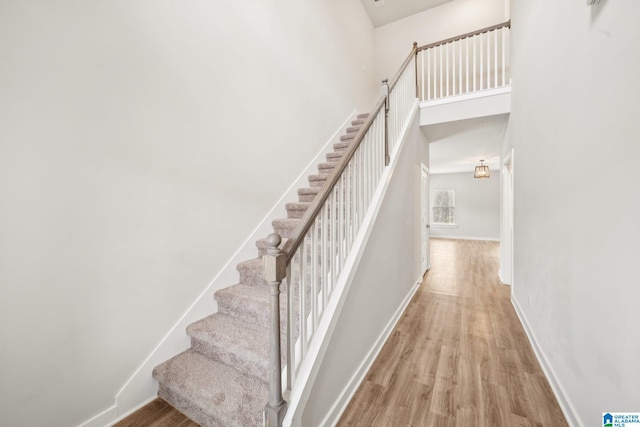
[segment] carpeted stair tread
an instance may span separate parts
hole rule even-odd
[[[333,162],[327,162],[325,163],[319,163],[317,167],[320,174],[328,174],[332,173],[337,163]]]
[[[287,212],[288,218],[293,219],[301,219],[307,210],[311,203],[309,202],[292,202],[285,205]]]
[[[320,191],[320,187],[303,187],[305,188],[300,188],[297,190],[298,194],[299,201],[302,202],[312,202]]]
[[[328,174],[314,174],[308,176],[308,180],[310,184],[310,186],[315,187],[320,187],[325,184],[323,183],[327,180]]]
[[[348,133],[340,137],[340,141],[344,142],[353,140],[357,134],[357,133],[353,132],[355,133]],[[335,144],[334,147],[335,149]]]
[[[335,151],[346,151],[353,141],[349,140],[351,141],[344,141],[337,143],[334,144],[333,147]]]
[[[268,385],[255,377],[243,374],[227,365],[210,359],[193,350],[188,350],[154,368],[153,377],[160,382],[159,396],[193,420],[205,427],[238,427],[263,426],[263,409],[268,397]]]
[[[333,152],[326,154],[326,156],[327,162],[331,162],[336,163],[340,161],[344,154],[344,152]]]
[[[358,119],[354,120],[351,122],[352,126],[357,126],[362,125],[365,121],[365,119],[356,118]]]
[[[266,327],[269,323],[269,289],[245,284],[237,284],[232,286],[218,290],[215,294],[215,298],[218,303],[218,309],[220,313],[233,317],[240,320]],[[283,296],[285,288],[281,285],[281,304],[287,300]]]
[[[346,131],[348,133],[346,134],[354,133],[352,134],[357,134],[357,133],[361,128],[361,126],[351,126],[353,127],[348,127]]]
[[[273,224],[274,231],[282,237],[286,237],[287,238],[291,237],[294,231],[300,223],[300,219],[283,218],[279,218],[272,221],[272,226]]]
[[[357,115],[357,119],[365,119],[369,117],[369,113],[362,113]]]
[[[261,257],[242,262],[237,265],[237,269],[239,273],[240,277],[240,283],[255,286],[267,286],[266,282],[264,279],[264,267],[263,261]]]
[[[196,351],[211,359],[227,364],[246,374],[254,376],[268,383],[268,328],[263,326],[245,322],[222,314],[217,313],[191,324],[187,329],[187,333],[192,339],[192,348]]]

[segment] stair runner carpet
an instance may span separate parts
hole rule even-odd
[[[158,395],[197,423],[207,427],[238,427],[261,426],[263,422],[263,410],[268,398],[268,348],[269,298],[268,286],[263,277],[262,257],[266,252],[266,238],[257,241],[258,257],[241,263],[237,267],[240,283],[217,291],[215,295],[219,311],[188,326],[187,333],[191,339],[191,348],[154,368],[153,376],[159,383]],[[326,155],[326,162],[318,165],[318,174],[308,176],[309,187],[298,189],[298,202],[286,203],[287,218],[273,220],[274,232],[281,235],[284,243],[291,235],[333,169],[352,142],[368,115],[362,114],[357,116],[339,142],[333,145],[334,151]],[[281,308],[285,308],[284,292],[281,296]]]

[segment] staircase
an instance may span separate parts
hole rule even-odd
[[[159,396],[193,420],[204,426],[245,427],[263,425],[263,409],[267,401],[269,360],[268,349],[269,299],[268,287],[263,278],[262,256],[266,253],[267,243],[265,238],[256,242],[259,257],[241,263],[237,266],[240,283],[215,292],[219,312],[191,324],[186,330],[191,339],[191,348],[156,367],[152,375],[159,383]],[[298,202],[286,203],[287,218],[273,220],[272,224],[276,233],[283,237],[283,244],[296,228],[307,209],[360,129],[369,114],[360,114],[339,142],[333,145],[334,151],[326,155],[326,162],[318,164],[318,174],[308,176],[309,187],[298,189]],[[280,307],[286,310],[283,293]]]

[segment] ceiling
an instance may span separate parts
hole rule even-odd
[[[500,152],[509,114],[490,116],[426,126],[421,128],[429,143],[430,161],[429,169],[431,174],[448,173],[472,172],[481,159],[485,160],[484,164],[489,166],[491,170],[500,170]]]
[[[401,19],[440,5],[453,0],[365,0],[361,1],[375,28]]]

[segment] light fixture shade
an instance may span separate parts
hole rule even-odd
[[[490,174],[489,167],[485,165],[483,165],[484,160],[480,160],[480,165],[475,167],[474,178],[490,178]]]

